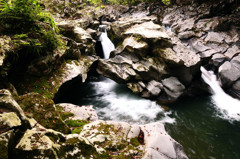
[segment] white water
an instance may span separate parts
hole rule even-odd
[[[214,103],[220,112],[221,113],[220,117],[222,117],[226,119],[235,120],[240,120],[240,101],[236,99],[233,98],[224,92],[219,83],[216,77],[212,71],[207,71],[205,68],[201,67],[202,75],[202,79],[211,87],[213,95],[212,96],[213,103]]]
[[[109,79],[105,79],[104,81],[98,82],[92,82],[95,88],[96,92],[96,96],[98,96],[98,102],[103,103],[105,103],[103,108],[96,107],[97,112],[102,118],[112,120],[122,121],[126,121],[132,123],[146,123],[156,121],[156,118],[160,116],[161,117],[161,121],[160,122],[164,123],[168,122],[169,123],[173,123],[175,120],[167,116],[172,112],[166,112],[155,102],[145,99],[141,98],[134,94],[129,90],[122,85],[120,85]]]
[[[120,85],[109,79],[104,79],[103,81],[90,83],[95,87],[97,99],[99,103],[104,103],[102,108],[96,107],[97,112],[102,118],[106,119],[122,121],[126,121],[132,123],[144,123],[156,121],[157,117],[161,116],[161,122],[167,122],[172,123],[175,121],[168,116],[169,112],[165,112],[158,104],[149,100],[141,98],[134,94],[124,86]],[[101,42],[105,58],[109,58],[110,52],[116,49],[114,45],[108,37],[106,31],[101,34],[99,40]]]
[[[105,32],[102,32],[99,38],[100,43],[101,42],[104,54],[104,58],[106,59],[109,58],[111,51],[115,50],[115,46],[114,45],[108,37],[107,34],[106,30]]]

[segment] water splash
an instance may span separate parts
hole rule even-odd
[[[211,88],[213,94],[212,97],[213,102],[220,112],[220,117],[231,120],[240,120],[240,101],[234,98],[233,98],[224,92],[219,83],[216,77],[212,71],[208,71],[203,67],[201,67],[202,77],[202,78]]]
[[[110,120],[125,121],[131,123],[147,123],[156,121],[156,119],[160,117],[160,122],[165,123],[174,123],[172,122],[176,121],[168,116],[172,112],[165,112],[157,103],[150,100],[145,99],[141,98],[134,94],[124,86],[116,83],[113,81],[109,79],[105,79],[105,80],[98,82],[92,82],[95,88],[96,92],[97,99],[99,103],[105,103],[103,107],[99,107],[97,106],[95,107],[97,112],[103,120],[104,119]]]
[[[107,34],[106,29],[105,32],[102,32],[99,38],[100,43],[101,41],[103,51],[104,53],[104,57],[105,59],[109,58],[111,51],[115,50],[115,46],[114,45],[108,37]]]

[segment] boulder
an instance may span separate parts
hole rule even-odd
[[[8,130],[21,125],[21,120],[19,118],[16,114],[17,113],[11,112],[7,113],[5,112],[6,113],[0,114],[0,133],[5,132],[3,131]]]
[[[151,124],[141,125],[140,127],[144,134],[145,152],[143,159],[157,158],[162,159],[168,158],[181,159],[186,159],[188,158],[184,152],[182,151],[178,151],[179,149],[183,149],[182,146],[169,136],[166,132],[163,124],[159,123],[149,123]]]
[[[89,55],[95,55],[95,48],[94,50],[95,41],[92,37],[89,32],[85,30],[86,28],[79,27],[78,23],[80,22],[76,20],[64,20],[59,22],[58,27],[62,29],[62,31],[61,31],[63,35],[77,42],[76,43],[74,46],[77,47],[74,49],[79,49],[82,54]],[[70,47],[72,46],[71,44]]]
[[[69,133],[70,131],[69,127],[64,123],[60,117],[59,111],[57,111],[54,102],[50,99],[49,99],[46,97],[34,92],[33,92],[20,96],[19,96],[18,100],[19,104],[24,111],[27,117],[30,118],[34,118],[38,123],[47,128],[56,130],[57,131],[64,133]]]
[[[237,67],[239,67],[240,65],[240,55],[236,56],[231,60],[231,63]]]
[[[146,88],[149,92],[150,94],[154,96],[158,96],[163,88],[163,85],[161,83],[154,80],[153,80],[149,82]]]
[[[229,48],[228,49],[224,54],[227,58],[232,59],[232,58],[240,53],[240,48],[236,45],[233,46]]]
[[[65,141],[65,136],[62,134],[53,130],[44,128],[45,127],[40,126],[36,126],[36,127],[30,130],[28,129],[17,144],[15,148],[15,155],[20,157],[21,158],[40,158],[38,157],[45,158],[57,158],[56,154],[56,150],[59,150],[63,141]]]
[[[146,22],[139,24],[134,25],[128,29],[124,32],[124,35],[133,36],[140,36],[141,38],[150,40],[156,43],[157,42],[163,40],[170,40],[170,38],[164,29],[159,25],[155,24],[151,21],[150,22]]]
[[[125,30],[136,24],[140,24],[144,22],[148,22],[153,20],[157,18],[155,17],[148,17],[144,16],[146,17],[140,17],[142,18],[136,17],[130,17],[132,18],[125,17],[119,18],[118,21],[113,22],[111,26],[111,28],[115,37],[115,38],[122,39],[123,39],[124,34]]]
[[[169,98],[169,101],[176,101],[176,99],[177,99],[183,94],[185,90],[185,86],[175,77],[169,77],[171,78],[167,78],[163,80],[162,81],[163,86],[165,91]]]
[[[110,59],[100,59],[97,68],[98,73],[114,80],[119,83],[124,83],[134,92],[146,98],[156,98],[162,94],[164,94],[164,89],[161,85],[161,80],[168,76],[176,76],[184,85],[189,85],[194,77],[197,73],[200,65],[200,57],[183,45],[179,39],[173,34],[171,34],[161,26],[152,22],[153,21],[142,22],[133,18],[131,22],[128,18],[126,23],[123,19],[119,19],[119,23],[125,24],[122,31],[120,36],[124,38],[122,45],[118,46],[114,52],[112,52]],[[173,99],[180,97],[180,95],[174,95]],[[170,93],[166,94],[170,96]]]
[[[215,54],[213,55],[211,60],[213,65],[217,67],[220,67],[226,59],[226,57],[222,54],[218,53],[220,54]]]
[[[16,101],[14,99],[9,91],[5,89],[1,89],[3,90],[0,90],[0,111],[3,112],[14,112],[19,116],[21,120],[27,120],[27,119],[23,111]]]
[[[219,68],[218,76],[219,76],[221,83],[223,87],[228,88],[236,81],[240,78],[239,67],[237,67],[231,63],[227,61],[226,62],[222,64]]]
[[[63,108],[63,112],[70,112],[74,114],[74,116],[70,119],[75,120],[82,120],[93,121],[98,120],[98,117],[96,112],[93,108],[93,106],[79,106],[67,103],[60,103],[62,104],[58,104],[55,106],[59,106]]]

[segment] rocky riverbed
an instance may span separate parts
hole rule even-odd
[[[171,158],[182,159],[187,158],[182,146],[167,134],[163,124],[157,122],[142,125],[116,121],[100,121],[95,111],[91,106],[78,106],[66,103],[56,105],[53,101],[63,91],[77,82],[83,85],[97,74],[110,78],[118,83],[125,84],[135,93],[142,97],[157,101],[159,103],[172,103],[183,97],[204,94],[207,90],[200,78],[200,66],[203,65],[215,71],[223,88],[233,96],[239,97],[240,91],[239,50],[239,6],[235,7],[234,2],[230,3],[231,12],[222,12],[227,8],[222,4],[191,4],[187,1],[167,8],[158,3],[153,4],[143,3],[133,7],[121,6],[106,6],[102,8],[95,8],[91,6],[66,8],[63,10],[58,6],[63,5],[63,1],[51,3],[45,1],[45,7],[55,15],[55,19],[62,35],[65,47],[54,50],[53,54],[34,59],[32,63],[17,62],[13,59],[19,56],[21,48],[14,44],[14,38],[9,35],[0,35],[0,68],[1,72],[0,85],[0,143],[1,151],[0,158],[114,158],[118,157],[137,158]],[[100,50],[95,48],[99,35],[98,28],[99,24],[106,25],[109,36],[117,48],[111,54],[109,59],[100,59],[99,54]],[[18,68],[19,64],[24,65],[24,71]],[[79,2],[75,2],[77,7]]]

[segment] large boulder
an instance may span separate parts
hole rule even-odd
[[[240,74],[239,71],[240,71],[239,67],[238,67],[227,61],[219,67],[219,73],[218,73],[222,86],[225,87],[230,88],[228,87],[232,86],[232,84],[240,78]]]
[[[52,100],[45,97],[40,94],[33,92],[18,97],[18,101],[21,107],[24,111],[26,114],[28,118],[34,118],[38,123],[47,128],[50,128],[63,133],[69,133],[70,131],[69,127],[64,123],[60,117],[59,112],[56,110],[54,102]]]
[[[150,21],[150,18],[136,20],[135,18],[125,20],[121,19],[112,25],[114,33],[118,34],[117,37],[124,38],[123,43],[111,54],[110,59],[101,59],[98,64],[97,71],[103,75],[114,80],[119,83],[125,83],[133,92],[138,94],[143,97],[157,99],[161,100],[160,96],[167,96],[168,101],[172,102],[179,98],[185,92],[185,86],[189,86],[194,77],[198,72],[200,64],[200,57],[183,45],[179,39],[174,35],[161,26]],[[178,78],[178,81],[182,87],[182,89],[177,89],[175,93],[171,95],[164,87],[162,80],[171,76]]]
[[[0,114],[0,133],[2,133],[13,128],[21,125],[21,121],[17,115],[15,114],[17,113],[11,112],[7,113]]]
[[[19,116],[21,120],[26,120],[27,118],[26,116],[21,108],[15,100],[9,90],[3,89],[1,90],[0,91],[0,110],[1,114],[3,112],[14,112]]]
[[[73,113],[73,116],[70,118],[73,120],[80,120],[93,121],[98,120],[98,116],[96,112],[93,108],[93,106],[79,106],[68,103],[62,103],[55,105],[61,107],[63,112],[68,112]]]

